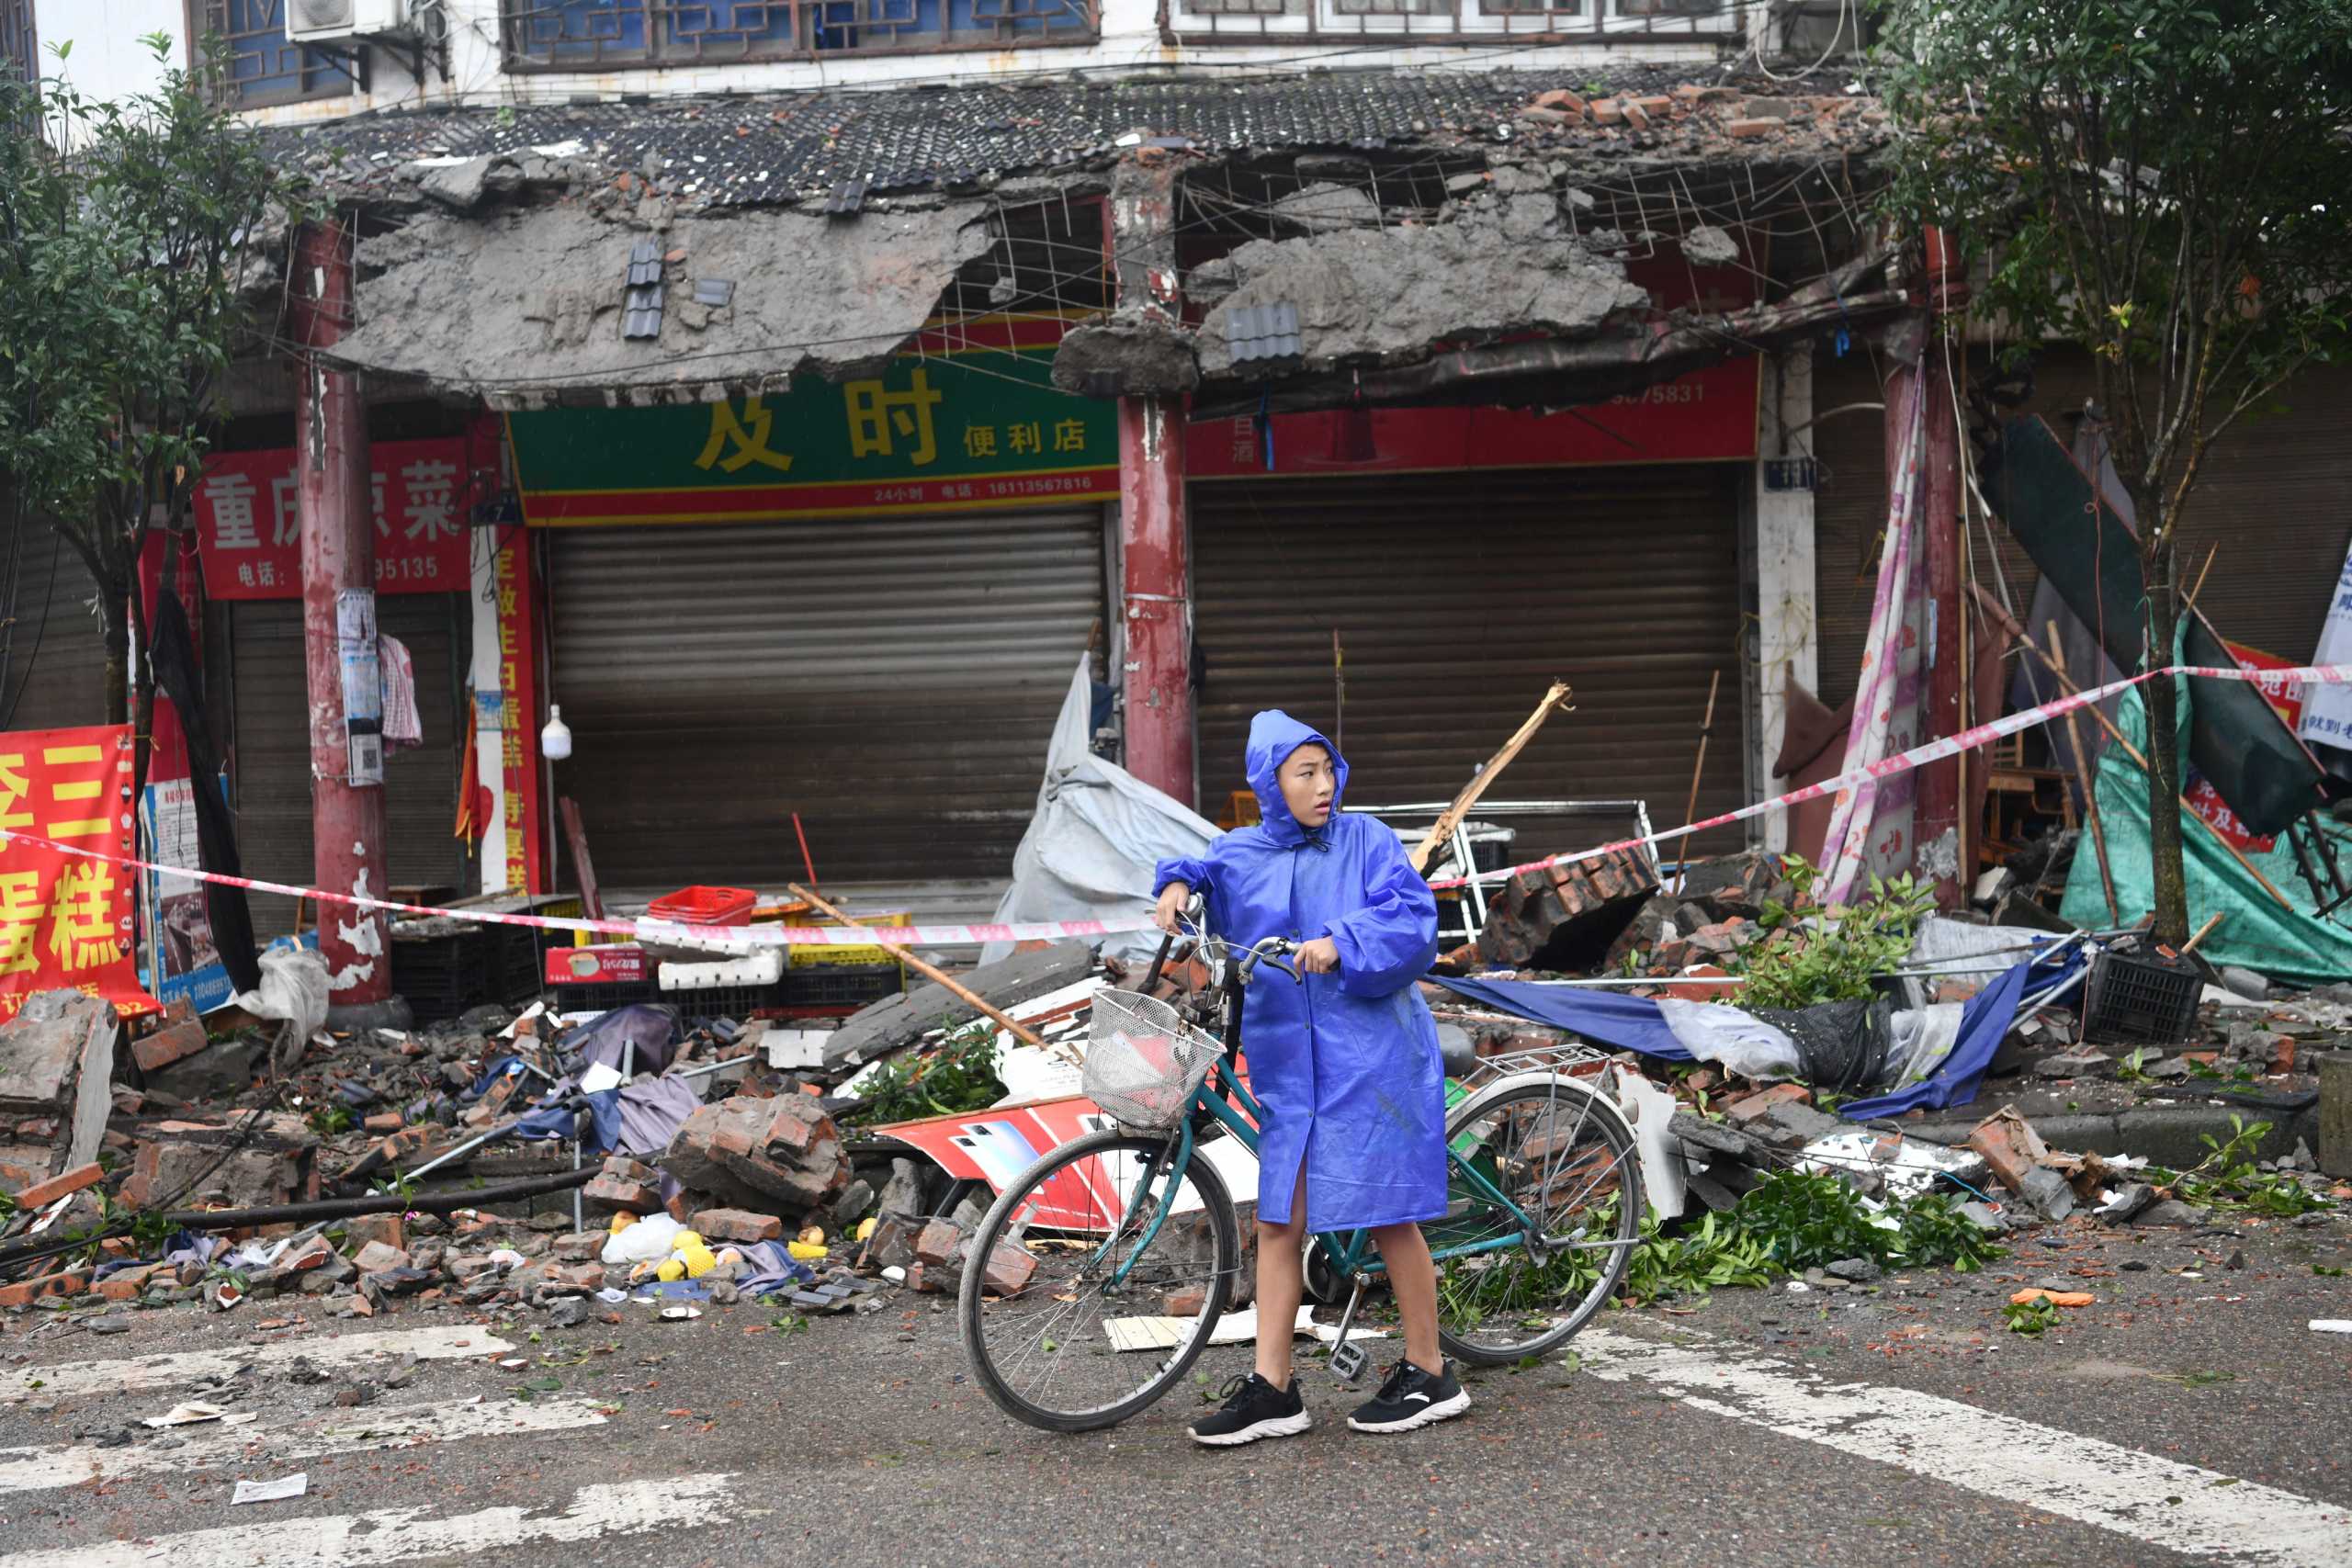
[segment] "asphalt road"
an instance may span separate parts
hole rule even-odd
[[[262,1329],[276,1303],[126,1313],[129,1331],[101,1336],[39,1313],[0,1321],[0,1568],[436,1563],[493,1553],[503,1568],[551,1564],[1319,1563],[1354,1560],[1674,1564],[2044,1563],[2071,1568],[2204,1562],[2352,1565],[2352,1335],[2312,1331],[2310,1319],[2352,1318],[2352,1280],[2313,1270],[2352,1265],[2352,1224],[2332,1216],[2319,1224],[2247,1224],[2224,1235],[2062,1226],[1977,1276],[1897,1275],[1871,1292],[1727,1292],[1690,1309],[1611,1313],[1566,1357],[1474,1376],[1469,1416],[1401,1439],[1348,1433],[1349,1393],[1310,1371],[1311,1434],[1236,1451],[1196,1449],[1175,1400],[1111,1433],[1057,1438],[1006,1421],[967,1379],[949,1313],[931,1297],[786,1331],[773,1311],[745,1303],[672,1325],[630,1304],[619,1321],[555,1331],[533,1312],[490,1321],[415,1305],[371,1322],[334,1321],[316,1301],[286,1309],[307,1325]],[[2021,1283],[2075,1283],[2098,1298],[2038,1340],[2007,1332],[1997,1307]],[[141,1426],[215,1381],[214,1404],[253,1421],[153,1432]],[[233,1505],[236,1483],[306,1475],[301,1497]],[[383,1389],[384,1348],[421,1352],[403,1386]],[[1235,1348],[1211,1352],[1210,1377],[1247,1365]],[[375,1392],[369,1404],[334,1403],[356,1378]]]

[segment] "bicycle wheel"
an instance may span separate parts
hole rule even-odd
[[[1623,1275],[1646,1203],[1632,1133],[1615,1105],[1577,1079],[1546,1077],[1508,1081],[1472,1096],[1449,1116],[1450,1201],[1447,1218],[1424,1228],[1438,1261],[1441,1338],[1447,1351],[1464,1362],[1493,1365],[1544,1354],[1567,1340],[1609,1300]],[[1537,1236],[1532,1242],[1519,1217],[1464,1174],[1465,1163],[1535,1224]]]
[[[1176,1186],[1172,1211],[1152,1235],[1153,1217],[1169,1202],[1166,1141],[1107,1130],[1065,1145],[1034,1164],[1007,1188],[974,1234],[968,1256],[994,1266],[967,1265],[961,1285],[958,1317],[967,1356],[982,1387],[1006,1414],[1045,1430],[1073,1433],[1112,1426],[1140,1412],[1181,1381],[1202,1351],[1229,1296],[1239,1253],[1236,1215],[1227,1189],[1215,1169],[1195,1153]],[[1173,1344],[1157,1342],[1166,1336],[1164,1318],[1176,1319]],[[1118,1343],[1107,1325],[1122,1318],[1145,1322],[1120,1325]]]

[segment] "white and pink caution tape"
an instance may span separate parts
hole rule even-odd
[[[444,918],[567,932],[584,931],[605,936],[717,950],[786,945],[855,945],[943,946],[1095,938],[1151,929],[1148,916],[1073,921],[874,927],[757,925],[736,927],[689,926],[647,919],[629,920],[591,919],[425,906],[179,867],[0,829],[0,843],[20,841],[70,856],[257,891],[399,915]],[[1687,825],[1478,874],[1431,882],[1440,890],[1508,879],[1523,873],[1577,863],[1759,816],[1959,754],[2093,704],[2149,680],[2172,676],[2352,686],[2352,664],[2274,670],[2177,666],[2132,676],[1910,749],[1840,776]]]

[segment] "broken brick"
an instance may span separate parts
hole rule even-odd
[[[1626,123],[1638,131],[1649,129],[1653,118],[1652,114],[1641,100],[1626,99],[1622,101],[1621,111]]]
[[[936,1268],[951,1263],[964,1241],[964,1232],[948,1219],[934,1219],[926,1224],[915,1239],[915,1255],[919,1263]]]
[[[583,1201],[589,1209],[600,1213],[628,1213],[642,1216],[662,1210],[660,1173],[650,1166],[623,1156],[607,1156],[600,1172],[583,1190]]]
[[[412,1259],[407,1252],[379,1241],[369,1241],[352,1255],[352,1263],[364,1274],[382,1273],[410,1268]]]
[[[1624,123],[1627,117],[1620,102],[1612,99],[1598,99],[1589,104],[1591,118],[1595,123],[1601,126],[1613,126]]]
[[[1784,1104],[1811,1104],[1811,1090],[1800,1084],[1782,1082],[1742,1098],[1726,1108],[1725,1114],[1731,1122],[1744,1127],[1766,1120],[1775,1107]]]
[[[1725,134],[1735,139],[1745,140],[1758,139],[1774,134],[1781,129],[1781,121],[1772,118],[1738,118],[1726,121],[1724,127]]]
[[[93,1186],[104,1178],[103,1168],[95,1162],[65,1172],[29,1187],[15,1194],[15,1202],[19,1209],[29,1210],[46,1205],[60,1198]]]
[[[828,1204],[848,1185],[852,1175],[834,1123],[820,1105],[805,1096],[784,1096],[763,1099],[739,1096],[696,1109],[677,1129],[662,1158],[662,1168],[689,1190],[710,1195],[725,1206],[758,1211],[803,1212]]]
[[[783,1234],[783,1223],[777,1216],[734,1209],[715,1208],[701,1210],[694,1213],[689,1223],[690,1228],[708,1242],[718,1241],[749,1245],[778,1239]]]
[[[347,1245],[363,1246],[369,1242],[379,1242],[392,1248],[403,1248],[406,1242],[405,1225],[401,1215],[391,1213],[356,1216],[345,1222],[345,1241]]]
[[[191,1018],[186,1021],[168,1024],[132,1043],[130,1054],[141,1073],[153,1073],[205,1049],[209,1042],[201,1021]]]
[[[1555,89],[1539,95],[1533,100],[1532,107],[1561,111],[1581,118],[1588,111],[1587,101],[1577,93],[1564,89]]]

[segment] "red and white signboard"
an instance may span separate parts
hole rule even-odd
[[[126,863],[133,856],[130,725],[0,733],[0,1018],[14,1017],[28,998],[42,991],[73,987],[112,1002],[127,1012],[153,1011],[157,1005],[139,989],[132,917],[137,876]],[[26,840],[26,836],[104,852],[114,860],[88,859]]]
[[[375,534],[376,591],[385,593],[452,592],[469,588],[469,520],[473,500],[464,438],[372,443],[371,496]],[[195,499],[206,592],[214,600],[295,599],[301,592],[300,529],[294,448],[216,453],[208,457]]]

